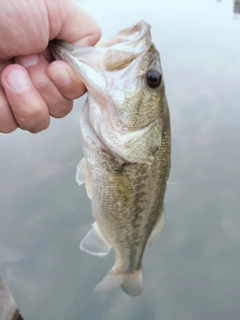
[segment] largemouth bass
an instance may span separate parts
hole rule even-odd
[[[133,26],[118,32],[114,38],[102,42],[95,47],[79,47],[60,41],[54,43],[53,51],[56,58],[66,61],[73,69],[86,86],[88,91],[87,99],[81,115],[80,123],[82,144],[85,157],[81,161],[78,166],[76,179],[79,184],[85,183],[87,193],[92,202],[92,213],[95,220],[93,227],[80,244],[80,248],[90,254],[102,257],[107,255],[112,248],[115,254],[115,265],[96,287],[96,291],[103,291],[119,285],[128,294],[132,296],[139,296],[143,289],[142,270],[141,261],[147,242],[151,243],[161,232],[164,226],[164,197],[170,169],[170,120],[162,69],[159,54],[151,39],[150,28],[148,23],[141,21]]]

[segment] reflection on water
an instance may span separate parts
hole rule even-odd
[[[236,14],[240,14],[240,0],[234,0],[234,13]]]
[[[239,225],[240,153],[239,140],[240,132],[239,119],[240,47],[239,43],[240,21],[233,18],[233,1],[223,1],[217,6],[216,1],[202,0],[153,0],[111,1],[83,0],[81,5],[100,22],[105,37],[111,36],[117,31],[142,19],[151,22],[153,41],[160,51],[172,123],[172,168],[170,180],[178,183],[168,186],[165,205],[166,227],[162,238],[154,245],[146,250],[143,261],[143,270],[145,279],[143,296],[133,300],[119,290],[100,296],[94,296],[93,288],[113,262],[113,255],[102,259],[90,256],[79,250],[80,239],[85,236],[92,222],[90,202],[83,187],[79,187],[75,181],[75,168],[82,156],[78,125],[79,113],[84,99],[77,102],[75,110],[63,120],[53,120],[49,129],[43,133],[32,135],[19,130],[9,135],[0,135],[0,273],[8,284],[25,320],[39,319],[64,320],[94,319],[165,320],[239,319],[240,310],[240,282],[239,271],[240,267],[239,246],[240,240]]]
[[[240,14],[240,0],[233,0],[233,13],[236,14]],[[217,2],[221,2],[223,0],[217,0]]]

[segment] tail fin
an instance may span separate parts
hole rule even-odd
[[[123,283],[121,284],[121,288],[128,294],[132,296],[138,296],[142,293],[143,289],[143,283],[142,268],[139,268],[141,269],[135,271],[135,273],[125,275],[124,280],[123,278]]]
[[[103,278],[101,282],[99,282],[95,289],[96,292],[102,292],[107,291],[113,288],[121,286],[121,287],[128,295],[133,296],[138,296],[142,293],[143,289],[143,283],[142,268],[139,269],[133,273],[129,274],[119,274],[114,271],[114,269],[110,270],[110,272]]]

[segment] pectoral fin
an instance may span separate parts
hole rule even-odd
[[[77,183],[80,185],[86,182],[86,165],[85,156],[79,163],[77,167],[76,178]]]
[[[96,223],[94,223],[92,228],[80,243],[80,249],[92,255],[103,257],[107,255],[110,251],[111,247],[106,241],[100,233],[100,231],[99,231]]]
[[[152,231],[148,240],[148,244],[150,245],[158,238],[159,238],[164,228],[165,222],[165,217],[164,210],[162,210],[158,219]]]
[[[77,183],[80,185],[84,183],[86,188],[87,194],[90,199],[92,199],[92,181],[91,176],[86,163],[85,156],[80,162],[77,167],[76,178]]]

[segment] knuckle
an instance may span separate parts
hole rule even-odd
[[[35,134],[47,129],[49,127],[50,121],[50,120],[48,121],[43,123],[39,126],[29,129],[29,133],[30,132],[33,134]]]
[[[25,131],[28,131],[32,133],[37,133],[42,131],[48,128],[50,123],[50,116],[47,118],[41,119],[40,121],[36,122],[18,123],[20,128]]]
[[[59,90],[63,96],[67,99],[71,100],[76,99],[82,96],[86,93],[87,90],[85,86],[82,82],[78,81],[78,79],[73,78],[70,86],[64,88],[60,88]]]
[[[61,105],[58,104],[54,106],[50,107],[49,108],[51,116],[55,118],[62,118],[66,116],[66,115],[70,113],[73,107],[73,101],[71,100],[65,100],[65,101],[61,103]]]
[[[39,103],[35,104],[31,107],[25,108],[14,117],[17,119],[18,125],[22,130],[26,130],[32,132],[38,132],[43,130],[48,127],[50,119],[50,118],[46,104]]]
[[[15,123],[11,123],[13,124],[4,125],[6,126],[2,125],[0,127],[0,132],[6,134],[10,133],[16,130],[17,128],[17,124]]]
[[[16,114],[16,111],[15,113],[19,123],[22,126],[28,126],[28,124],[38,122],[38,120],[43,118],[43,114],[44,110],[43,106],[40,104],[29,106],[22,109]]]

